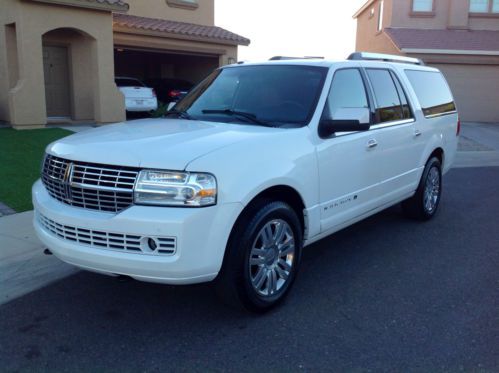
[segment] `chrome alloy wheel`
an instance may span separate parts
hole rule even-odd
[[[255,291],[261,296],[272,296],[279,292],[288,281],[293,267],[295,250],[295,239],[293,231],[288,223],[280,218],[267,222],[257,235],[252,247],[249,259],[249,272],[252,285]]]
[[[432,167],[429,171],[426,179],[424,193],[424,206],[425,210],[429,213],[433,213],[436,208],[438,204],[438,200],[440,195],[440,175],[439,171],[437,167]]]

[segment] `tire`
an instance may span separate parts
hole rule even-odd
[[[284,202],[267,200],[258,202],[249,208],[236,223],[233,229],[227,246],[223,265],[220,273],[215,282],[215,288],[218,295],[225,303],[237,308],[243,308],[249,311],[259,313],[267,311],[281,303],[290,290],[298,272],[301,256],[303,237],[300,221],[294,210]]]
[[[418,187],[414,196],[402,202],[402,207],[404,212],[408,217],[422,221],[426,221],[434,217],[437,212],[441,198],[442,188],[442,177],[441,164],[439,159],[433,156],[427,163],[425,167]]]

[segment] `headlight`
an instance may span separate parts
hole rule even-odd
[[[169,171],[143,170],[139,174],[134,191],[135,204],[140,204],[170,206],[191,206],[195,207],[208,206],[216,204],[217,190],[216,178],[213,175],[204,173],[174,172]]]

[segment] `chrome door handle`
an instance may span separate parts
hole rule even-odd
[[[372,139],[367,142],[367,148],[373,148],[377,146],[378,144],[378,142],[374,139]]]
[[[419,130],[415,130],[414,132],[414,136],[417,137],[421,135],[423,133]]]

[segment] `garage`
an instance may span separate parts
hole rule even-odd
[[[127,77],[139,79],[147,85],[153,85],[160,101],[164,102],[168,101],[168,94],[174,89],[186,89],[200,81],[219,66],[219,56],[206,54],[197,54],[193,53],[189,54],[168,51],[121,47],[117,46],[114,51],[115,69],[115,75],[121,77]],[[149,83],[158,81],[165,82],[164,91],[162,89],[161,85]]]
[[[499,82],[499,65],[493,65],[448,64],[439,64],[431,63],[430,65],[440,69],[445,76],[450,85],[456,101],[461,118],[464,121],[493,122],[499,122],[498,90]]]
[[[248,45],[250,40],[216,26],[193,24],[168,20],[121,14],[113,14],[113,33],[115,76],[139,79],[148,86],[155,89],[159,102],[166,103],[173,101],[169,93],[173,91],[186,91],[199,82],[215,69],[220,66],[236,62],[238,45]]]

